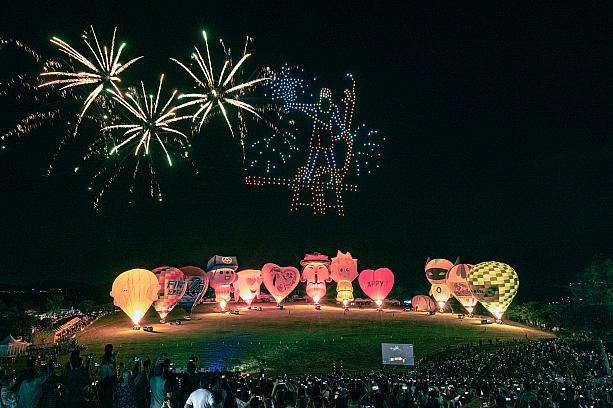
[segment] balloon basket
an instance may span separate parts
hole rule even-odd
[[[141,326],[137,324],[135,325],[133,325],[132,330],[139,331],[137,330],[141,330]]]
[[[278,306],[279,310],[284,310],[284,306],[280,304]]]
[[[161,318],[160,321],[161,324],[165,324],[167,323],[167,319],[163,318]]]
[[[318,304],[315,305],[315,310],[321,310],[321,306]]]

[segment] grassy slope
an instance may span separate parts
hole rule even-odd
[[[262,366],[261,359],[265,360],[263,366],[286,373],[328,372],[337,357],[341,357],[346,370],[377,369],[380,365],[380,343],[414,343],[416,357],[441,350],[445,345],[501,339],[524,339],[526,334],[531,339],[550,337],[547,333],[516,325],[479,325],[479,319],[457,319],[456,315],[446,314],[433,316],[391,309],[381,312],[369,309],[351,311],[345,316],[342,309],[332,306],[323,306],[321,311],[315,311],[312,305],[290,304],[283,311],[265,303],[263,312],[241,309],[241,315],[214,313],[211,305],[198,306],[191,321],[185,321],[179,326],[158,324],[153,309],[143,320],[142,324],[153,324],[155,332],[132,331],[129,319],[121,312],[101,319],[79,335],[79,342],[95,353],[100,355],[105,344],[111,342],[120,353],[120,361],[137,356],[154,357],[161,351],[166,351],[178,366],[185,366],[188,357],[192,352],[199,356],[199,365],[208,368],[256,370]],[[183,317],[178,309],[170,314],[170,319]]]

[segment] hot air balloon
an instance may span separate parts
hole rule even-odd
[[[504,313],[511,303],[517,292],[519,285],[519,280],[516,271],[510,266],[502,262],[488,261],[474,265],[468,272],[467,278],[469,286],[473,294],[476,298],[497,320],[501,320]]]
[[[152,271],[158,279],[160,287],[157,299],[153,302],[153,306],[160,316],[160,323],[165,323],[167,315],[171,312],[185,292],[186,288],[184,274],[179,268],[164,266],[155,269]]]
[[[153,302],[157,298],[160,285],[156,276],[151,271],[144,269],[132,269],[122,273],[114,280],[110,294],[114,299],[114,304],[122,309],[130,318],[135,326],[138,326],[140,321]]]
[[[235,256],[223,256],[215,255],[207,262],[207,268],[210,286],[215,289],[215,300],[220,303],[222,310],[225,310],[226,304],[230,300],[231,284],[236,281],[236,271],[238,268],[237,260]]]
[[[282,302],[284,298],[290,294],[296,287],[300,279],[300,272],[294,267],[290,266],[282,267],[272,263],[266,263],[262,268],[262,277],[264,285],[268,291],[274,298],[278,305]]]
[[[412,298],[411,303],[414,311],[421,311],[432,312],[436,311],[436,305],[432,298],[428,296],[422,295],[417,295]]]
[[[369,269],[363,270],[360,274],[358,278],[359,285],[363,292],[375,302],[379,308],[382,306],[384,300],[390,292],[394,284],[394,274],[389,268],[380,268],[375,270]]]
[[[237,272],[237,278],[233,285],[238,292],[241,298],[250,307],[253,300],[259,297],[260,293],[260,287],[262,282],[261,271],[253,269],[248,269]]]
[[[444,283],[446,278],[447,271],[454,265],[451,261],[444,259],[432,259],[428,258],[425,265],[425,271],[426,277],[431,284],[440,283]]]
[[[186,285],[186,290],[183,296],[179,301],[178,304],[188,315],[191,315],[193,307],[198,304],[203,297],[208,288],[209,281],[206,272],[200,268],[193,266],[186,266],[179,269],[184,273]]]
[[[315,303],[317,305],[326,293],[326,283],[331,282],[330,272],[329,269],[330,261],[329,256],[317,253],[306,254],[301,263],[302,268],[303,266],[301,281],[306,283],[306,294],[311,297]]]
[[[346,307],[348,303],[354,301],[352,281],[358,276],[357,267],[357,259],[353,259],[350,253],[348,252],[344,254],[340,251],[337,251],[337,257],[332,258],[330,266],[331,277],[337,284],[337,296],[336,300],[341,303]]]
[[[431,286],[430,294],[436,302],[439,308],[439,311],[442,312],[444,311],[446,304],[448,300],[451,295],[451,293],[448,287],[445,283],[436,283]]]
[[[446,283],[451,293],[466,310],[471,316],[477,303],[477,299],[473,295],[470,289],[467,279],[467,274],[473,266],[470,264],[456,264],[447,272]]]

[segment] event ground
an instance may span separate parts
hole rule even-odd
[[[143,319],[142,324],[151,324],[155,332],[134,331],[128,318],[122,313],[116,313],[102,318],[78,335],[79,342],[96,355],[100,355],[105,344],[110,342],[120,351],[119,360],[128,361],[136,356],[155,357],[161,351],[165,351],[179,367],[185,367],[189,355],[194,352],[199,358],[198,366],[210,369],[226,369],[246,371],[255,371],[262,367],[281,373],[329,372],[333,361],[340,357],[346,370],[364,370],[380,368],[381,343],[413,343],[416,358],[442,350],[448,344],[457,345],[482,340],[487,345],[489,339],[521,340],[551,337],[549,334],[519,325],[480,324],[480,319],[474,318],[458,319],[456,314],[439,314],[432,316],[421,313],[390,309],[380,312],[373,309],[352,309],[346,314],[337,306],[324,306],[318,311],[311,305],[288,303],[283,311],[270,304],[263,303],[263,312],[240,307],[240,315],[216,313],[212,305],[202,305],[195,309],[192,320],[179,325],[159,324],[153,310]],[[170,314],[170,320],[182,318],[182,313],[177,309]],[[232,303],[229,308],[237,308]]]

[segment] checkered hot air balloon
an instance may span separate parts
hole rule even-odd
[[[169,314],[176,305],[180,298],[184,295],[186,288],[184,274],[179,268],[164,266],[155,269],[152,271],[156,276],[160,285],[160,288],[157,299],[153,302],[153,306],[160,316],[160,323],[165,323],[167,315]]]
[[[472,315],[474,309],[477,304],[477,300],[471,291],[467,278],[468,273],[473,266],[470,264],[456,264],[447,272],[446,283],[451,293],[466,310]]]
[[[519,286],[519,279],[515,270],[510,266],[502,262],[490,261],[486,261],[478,264],[471,268],[467,276],[468,283],[471,291],[477,300],[493,315],[500,320],[515,296]]]

